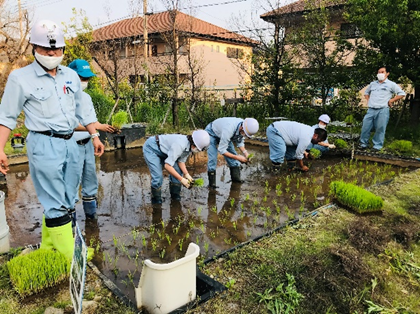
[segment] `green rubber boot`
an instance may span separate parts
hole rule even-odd
[[[45,215],[43,215],[42,225],[41,244],[41,249],[47,249],[52,250],[53,248],[53,243],[45,223]]]
[[[230,167],[230,171],[231,177],[232,182],[240,183],[244,182],[240,180],[240,167]]]
[[[180,201],[181,199],[180,192],[181,194],[181,184],[176,184],[171,182],[170,185],[170,190],[171,198],[174,200]]]
[[[64,255],[71,261],[73,256],[74,246],[74,240],[72,230],[72,224],[73,223],[69,222],[61,226],[55,227],[47,227],[50,236],[52,240],[53,246],[56,250],[60,252]]]

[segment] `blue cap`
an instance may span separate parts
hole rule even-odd
[[[78,75],[85,78],[89,78],[95,76],[97,76],[91,71],[89,63],[85,60],[79,59],[75,59],[77,60],[72,61],[69,65],[70,68],[77,72]]]

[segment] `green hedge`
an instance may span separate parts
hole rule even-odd
[[[364,213],[380,211],[383,205],[383,201],[382,198],[364,189],[353,184],[342,182],[344,181],[333,181],[330,185],[330,192],[339,203],[348,207],[361,214]]]
[[[16,291],[23,297],[28,296],[41,291],[46,288],[51,287],[65,280],[69,277],[70,269],[70,263],[65,256],[57,251],[41,249],[16,257],[7,262],[7,267],[10,275],[10,279]]]

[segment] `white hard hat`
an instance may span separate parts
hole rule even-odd
[[[48,20],[39,21],[32,27],[29,41],[31,44],[40,46],[48,48],[60,48],[65,46],[64,35],[62,30],[55,22]]]
[[[246,118],[243,123],[243,129],[247,137],[251,138],[252,136],[258,132],[259,128],[259,124],[257,120],[253,118]]]
[[[197,148],[197,149],[201,151],[205,150],[209,147],[210,143],[210,137],[208,133],[204,130],[197,130],[193,132],[192,137],[194,144]]]
[[[331,123],[330,122],[330,117],[326,114],[322,114],[319,118],[318,120],[323,122],[327,124]]]

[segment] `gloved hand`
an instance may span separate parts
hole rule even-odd
[[[337,147],[333,144],[329,144],[328,147],[330,149],[334,149]]]
[[[191,186],[190,181],[188,179],[184,178],[181,179],[181,184],[182,184],[187,188],[189,189]]]
[[[190,182],[191,185],[194,181],[194,180],[188,173],[183,176]]]

